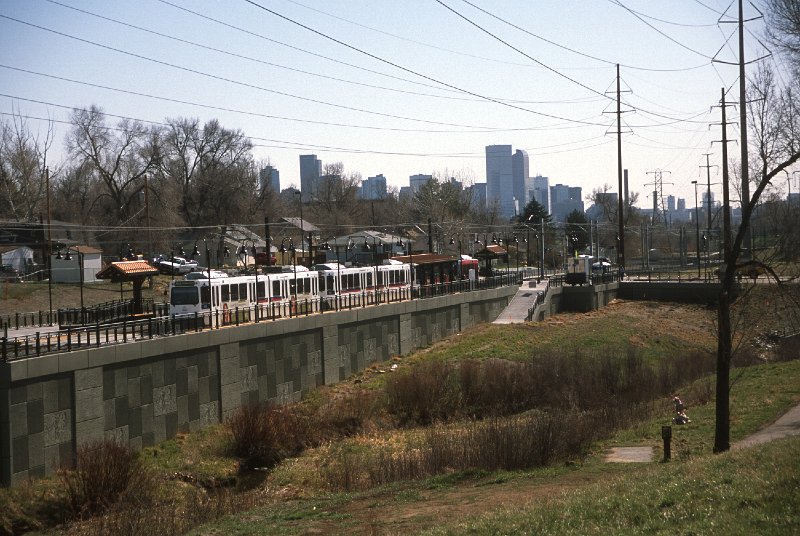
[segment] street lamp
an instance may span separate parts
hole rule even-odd
[[[701,276],[700,257],[700,243],[699,220],[698,195],[697,185],[698,187],[698,182],[698,180],[691,181],[694,186],[695,194],[695,211],[696,233],[696,260],[697,264],[698,278],[702,277]]]
[[[66,261],[71,261],[72,258],[69,250],[74,249],[78,255],[79,261],[79,273],[80,295],[81,319],[81,325],[85,325],[84,289],[84,255],[78,246],[66,246],[66,252],[63,258]],[[60,260],[61,258],[61,251],[59,247],[56,258]]]
[[[293,242],[293,238],[289,237],[283,237],[279,250],[283,254],[287,251],[291,252],[293,267],[294,289],[294,296],[295,304],[297,301],[297,292],[296,259],[296,250],[295,246]],[[288,250],[286,246],[285,246],[286,240],[289,240]]]
[[[458,249],[459,253],[458,262],[458,277],[459,283],[463,278],[462,255],[462,243],[461,236],[459,233],[458,238]],[[454,245],[456,241],[455,238],[456,234],[451,235],[449,243],[450,245]]]

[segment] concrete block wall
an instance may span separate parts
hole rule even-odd
[[[266,400],[284,403],[298,400],[307,392],[319,386],[337,383],[375,363],[422,348],[475,323],[496,319],[517,289],[507,288],[393,304],[182,335],[0,363],[0,485],[14,485],[26,479],[54,473],[59,466],[70,462],[78,445],[108,437],[140,449],[173,437],[180,431],[192,431],[228,418],[240,405]]]
[[[39,381],[21,382],[12,386],[9,392],[8,421],[10,430],[8,447],[10,451],[4,453],[2,476],[4,481],[15,485],[27,479],[52,474],[58,467],[71,461],[73,450],[73,441],[72,380],[71,375],[65,375],[48,377]]]

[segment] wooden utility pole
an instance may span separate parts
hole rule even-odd
[[[623,172],[622,159],[621,136],[621,115],[620,76],[619,63],[616,66],[616,86],[617,108],[616,112],[617,120],[617,149],[618,171],[618,254],[617,265],[625,267],[625,248],[624,225],[624,211],[623,188]]]

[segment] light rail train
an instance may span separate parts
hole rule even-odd
[[[223,322],[227,322],[233,311],[250,308],[258,304],[261,310],[276,311],[280,314],[295,314],[299,312],[318,312],[320,308],[331,309],[342,303],[351,303],[366,294],[398,294],[411,286],[411,268],[409,264],[392,263],[369,267],[346,267],[332,263],[316,265],[311,271],[301,266],[283,272],[243,276],[226,276],[212,272],[211,278],[194,276],[190,278],[175,281],[170,284],[170,315],[181,316],[210,315],[213,319],[221,314]]]

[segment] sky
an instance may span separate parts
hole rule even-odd
[[[640,193],[639,207],[651,207],[655,173],[661,170],[663,194],[684,198],[694,207],[693,179],[706,183],[705,153],[709,153],[711,183],[720,183],[720,98],[723,87],[729,101],[738,101],[738,68],[721,62],[738,61],[736,24],[718,23],[736,18],[736,5],[727,0],[405,0],[80,0],[0,0],[0,111],[4,120],[21,115],[33,131],[45,132],[48,117],[56,123],[52,160],[62,160],[71,109],[95,105],[111,116],[161,123],[167,118],[218,119],[224,127],[240,129],[253,141],[255,158],[279,169],[282,188],[299,184],[299,155],[316,154],[324,164],[342,162],[346,172],[359,172],[364,179],[382,173],[393,187],[408,185],[408,176],[420,173],[453,176],[472,182],[485,182],[485,145],[508,144],[529,154],[531,175],[547,175],[551,182],[583,187],[584,196],[606,183],[617,192],[616,64],[620,65],[623,167],[629,170],[630,190]],[[762,19],[746,24],[745,47],[748,61],[765,55]],[[761,5],[745,4],[745,18],[755,18]],[[786,73],[778,57],[765,59]],[[711,184],[716,199],[721,198],[721,184]],[[733,124],[727,136],[738,139],[738,128]]]

